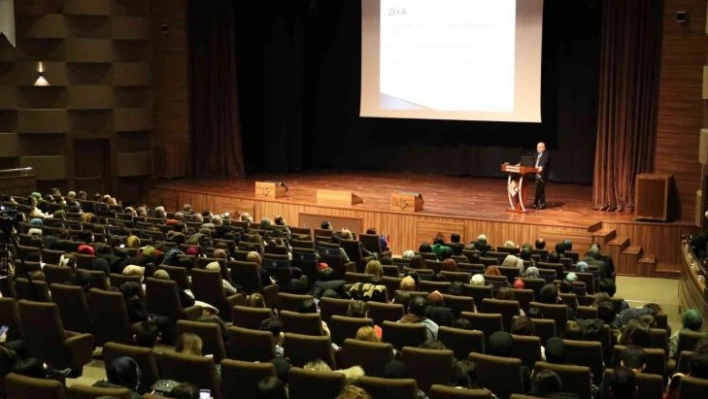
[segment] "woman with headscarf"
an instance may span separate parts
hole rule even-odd
[[[96,382],[93,386],[103,388],[129,388],[131,399],[139,399],[143,396],[138,392],[144,390],[141,386],[141,371],[137,364],[132,358],[125,356],[121,356],[106,362],[105,366],[107,379]]]
[[[524,268],[524,263],[522,259],[514,255],[508,254],[510,255],[507,255],[502,263],[501,267],[515,267],[519,269],[519,270],[523,272]]]
[[[540,275],[539,269],[535,266],[531,266],[525,270],[523,274],[524,278],[533,279],[538,279]]]
[[[700,332],[702,326],[703,320],[701,312],[695,309],[689,309],[684,312],[682,319],[682,328],[671,336],[669,342],[669,358],[673,358],[677,355],[679,336],[681,331],[685,331]]]

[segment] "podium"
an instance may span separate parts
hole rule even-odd
[[[285,197],[287,189],[281,182],[267,181],[259,181],[255,183],[255,196],[261,198],[268,198],[275,199]]]
[[[390,199],[390,210],[395,211],[408,212],[412,213],[419,212],[423,210],[424,201],[421,194],[417,193],[396,192],[391,194]]]
[[[524,201],[524,192],[523,188],[524,176],[528,174],[536,175],[537,169],[532,166],[526,166],[507,164],[502,164],[501,167],[502,172],[508,173],[507,191],[510,207],[510,211],[524,213],[530,211],[525,208]]]
[[[363,203],[363,199],[357,196],[353,193],[349,191],[330,190],[318,189],[316,192],[316,201],[318,205],[328,205],[347,206],[351,206]]]

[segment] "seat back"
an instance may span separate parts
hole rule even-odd
[[[220,271],[215,270],[193,269],[191,275],[192,288],[191,289],[196,299],[210,304],[220,310],[219,313],[228,323],[231,312],[225,297],[225,294],[222,283],[222,277]]]
[[[514,316],[518,316],[520,313],[520,305],[518,301],[514,300],[506,300],[488,299],[489,298],[483,300],[481,308],[482,312],[487,313],[498,313],[502,315],[503,327],[506,332],[510,331],[511,323]]]
[[[392,398],[401,399],[414,399],[418,398],[418,388],[415,379],[410,378],[402,379],[393,379],[365,376],[358,379],[355,384],[363,389],[374,399],[388,399]]]
[[[103,353],[106,363],[118,357],[125,356],[132,358],[137,364],[141,372],[140,385],[140,391],[149,391],[151,387],[159,378],[159,374],[155,354],[151,348],[145,348],[132,345],[128,345],[111,342],[107,342],[103,347]]]
[[[517,267],[511,267],[501,266],[500,265],[499,270],[502,276],[506,277],[506,278],[509,283],[513,283],[515,279],[519,277],[520,275],[520,269]]]
[[[15,279],[15,288],[18,299],[41,302],[51,302],[48,285],[45,281],[37,280],[33,280],[31,285],[28,279],[20,277]]]
[[[226,359],[221,364],[221,389],[222,393],[225,398],[256,399],[257,388],[260,381],[267,377],[276,376],[275,368],[273,364],[268,362],[256,363],[248,361],[242,361]]]
[[[456,272],[446,271],[442,271],[441,273],[445,278],[446,281],[452,282],[456,282],[469,283],[469,281],[471,277],[469,273],[462,271]]]
[[[384,321],[382,326],[383,332],[383,342],[390,342],[394,348],[400,351],[406,346],[417,348],[421,344],[426,341],[426,329],[424,325],[420,323],[400,323],[388,321]]]
[[[444,306],[451,309],[455,318],[459,318],[462,312],[474,312],[474,301],[472,297],[451,295],[447,294],[443,294],[443,300]]]
[[[345,282],[348,284],[359,283],[357,282],[366,283],[371,283],[376,276],[369,274],[362,273],[346,272],[344,278]]]
[[[523,393],[522,366],[521,360],[514,358],[507,358],[487,355],[476,353],[470,353],[469,358],[478,365],[478,372],[480,380],[483,386],[493,392],[500,398],[508,398],[512,393]]]
[[[273,335],[268,331],[260,331],[234,326],[229,327],[228,354],[229,358],[235,360],[253,362],[265,362],[269,361],[275,357]]]
[[[231,310],[231,316],[234,326],[255,330],[258,330],[263,320],[267,319],[273,315],[273,313],[270,309],[264,308],[255,308],[244,306],[234,306]]]
[[[493,397],[490,391],[483,389],[461,389],[444,385],[436,384],[431,387],[429,395],[429,399],[454,399],[458,398],[463,399],[492,399]]]
[[[279,292],[276,301],[276,305],[279,311],[285,311],[298,312],[302,304],[306,300],[311,300],[314,298],[310,295],[301,295]]]
[[[283,324],[284,331],[297,334],[319,336],[323,335],[322,322],[319,314],[302,314],[290,311],[282,310],[284,311],[280,311],[279,316]]]
[[[699,378],[694,378],[686,376],[682,378],[679,387],[679,398],[703,398],[708,397],[708,380]]]
[[[323,321],[328,322],[333,315],[347,316],[349,307],[351,300],[322,297],[319,303],[320,315]]]
[[[290,359],[293,366],[300,367],[304,366],[309,361],[320,359],[329,365],[332,370],[336,369],[335,360],[330,338],[326,336],[314,336],[286,333],[283,343],[284,353],[285,357]]]
[[[524,287],[527,289],[531,289],[534,293],[534,297],[537,298],[539,297],[540,291],[543,286],[547,284],[545,280],[540,278],[536,279],[528,278],[521,278],[524,283]]]
[[[121,274],[113,273],[109,275],[110,285],[111,287],[120,288],[124,283],[129,282],[134,282],[141,285],[142,280],[140,276],[125,275]]]
[[[209,322],[203,322],[183,320],[179,320],[176,325],[178,336],[184,333],[192,333],[197,335],[201,338],[203,345],[202,351],[204,355],[212,355],[216,364],[220,363],[226,356],[226,352],[220,327],[218,324]]]
[[[666,371],[666,353],[663,349],[655,348],[644,348],[644,350],[647,355],[647,362],[645,370],[642,372],[649,374],[665,375]],[[621,364],[621,354],[627,346],[620,345],[616,345],[613,349],[612,363],[615,367],[619,367]],[[677,371],[681,371],[679,367]]]
[[[421,280],[418,289],[420,291],[429,293],[437,290],[442,293],[444,292],[448,292],[450,287],[451,283],[446,281],[431,281]]]
[[[521,308],[524,312],[528,312],[530,303],[534,301],[534,294],[533,290],[529,289],[513,289],[514,297],[519,303]]]
[[[306,370],[296,367],[290,369],[288,377],[288,391],[290,399],[329,399],[337,397],[343,388],[346,382],[344,374],[335,372],[325,372],[310,370]]]
[[[2,320],[2,325],[8,326],[7,335],[7,340],[12,341],[22,339],[23,335],[19,316],[19,312],[16,300],[14,298],[4,297],[0,297],[0,320]]]
[[[382,326],[385,321],[390,321],[394,322],[400,320],[404,315],[404,309],[402,304],[396,304],[380,303],[371,301],[367,303],[368,311],[368,316],[373,320],[375,325]]]
[[[46,283],[50,286],[54,283],[58,283],[63,284],[67,282],[71,279],[73,275],[73,271],[71,268],[63,266],[57,266],[52,264],[48,264],[44,266],[43,271],[45,278]]]
[[[676,357],[677,358],[681,351],[693,351],[697,343],[707,336],[701,332],[687,331],[681,330],[683,331],[679,331],[678,346]]]
[[[558,305],[552,304],[547,304],[536,302],[532,302],[529,307],[535,307],[539,309],[541,314],[544,319],[554,319],[556,326],[556,333],[561,334],[565,330],[565,326],[568,320],[568,316],[567,305],[563,304]]]
[[[132,331],[132,327],[129,318],[124,297],[120,292],[116,292],[94,289],[91,289],[89,306],[94,327],[93,332],[95,338],[98,345],[103,345],[108,342],[113,342],[130,345],[133,344]]]
[[[91,276],[91,280],[90,284],[91,288],[95,288],[104,290],[108,290],[108,280],[106,275],[104,271],[96,270],[86,270]]]
[[[596,385],[600,385],[603,375],[604,367],[602,347],[600,343],[595,341],[587,341],[569,340],[563,339],[563,353],[564,361],[569,364],[589,367],[593,375],[593,380]]]
[[[389,343],[380,343],[368,342],[349,338],[344,340],[341,353],[341,368],[347,368],[360,365],[368,376],[383,376],[383,366],[394,359],[393,354],[393,346]]]
[[[19,315],[25,340],[26,349],[30,354],[44,362],[57,366],[66,364],[64,347],[65,337],[65,333],[57,305],[53,303],[41,302],[34,302],[21,299],[18,303]]]
[[[689,372],[689,363],[693,353],[692,351],[681,351],[677,363],[676,371],[679,372],[686,374]]]
[[[159,265],[159,268],[166,271],[169,275],[171,280],[176,283],[180,290],[188,289],[190,287],[189,283],[188,270],[183,267],[177,266]]]
[[[13,373],[10,373],[4,378],[5,392],[7,399],[39,398],[46,399],[63,399],[66,397],[64,387],[62,383],[56,380],[35,378]]]
[[[578,306],[576,310],[576,316],[578,319],[585,320],[589,320],[596,319],[597,317],[597,309],[593,307],[589,306]]]
[[[556,372],[560,377],[562,381],[562,384],[566,392],[577,394],[582,399],[591,399],[592,382],[591,375],[591,368],[584,366],[561,365],[542,362],[537,362],[534,367],[534,370],[546,369]]]
[[[172,280],[164,280],[152,278],[146,278],[146,300],[149,310],[158,315],[164,316],[173,322],[183,318],[182,308],[178,292],[178,284]]]
[[[202,356],[196,356],[183,354],[168,350],[162,355],[161,370],[161,377],[178,381],[191,383],[202,389],[210,389],[213,399],[221,399],[222,396],[215,366],[214,359]]]
[[[405,364],[411,377],[415,378],[419,388],[425,392],[427,392],[433,384],[444,384],[449,383],[454,358],[452,350],[425,349],[409,347],[404,347],[402,351],[402,359]]]
[[[381,254],[382,252],[380,237],[375,234],[359,234],[358,239],[364,246],[368,251],[376,253]]]
[[[463,312],[460,316],[469,320],[474,330],[481,330],[484,334],[485,338],[489,338],[494,332],[503,331],[503,318],[501,314],[497,313],[479,313]]]
[[[469,284],[465,284],[464,289],[464,295],[469,296],[473,298],[475,304],[481,304],[485,298],[493,298],[493,287],[491,284],[483,286],[473,286]]]
[[[86,297],[85,293],[82,287],[55,283],[51,285],[52,301],[57,305],[64,327],[70,331],[82,333],[93,333],[92,317]]]
[[[328,324],[330,330],[332,342],[340,346],[342,345],[346,338],[355,338],[359,328],[366,326],[374,327],[373,320],[369,318],[352,317],[333,315]]]
[[[635,373],[636,381],[638,390],[634,398],[639,399],[650,399],[663,398],[664,394],[664,389],[666,385],[664,378],[660,375],[643,372],[641,373]],[[614,370],[610,368],[607,368],[604,373],[604,381],[603,386],[606,390],[609,380],[613,374]],[[601,392],[601,394],[609,395],[609,392]]]
[[[481,353],[485,353],[485,337],[483,331],[473,330],[465,330],[444,326],[440,326],[438,332],[438,340],[442,342],[446,348],[452,350],[457,360],[466,360],[471,352]]]
[[[532,368],[536,362],[541,360],[541,342],[539,337],[535,336],[528,336],[512,335],[513,345],[512,352],[512,356],[521,360],[523,365],[527,367]]]

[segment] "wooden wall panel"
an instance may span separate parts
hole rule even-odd
[[[438,233],[442,233],[447,241],[449,239],[451,234],[454,233],[462,234],[465,230],[465,225],[464,221],[444,221],[440,219],[431,220],[418,218],[416,225],[416,237],[415,242],[420,243],[425,242],[432,244],[433,240],[437,235]]]
[[[657,129],[657,138],[654,169],[655,173],[668,173],[674,175],[676,184],[676,202],[672,207],[675,211],[680,210],[678,217],[682,220],[692,220],[695,208],[695,194],[700,182],[700,168],[697,160],[698,154],[699,132],[703,126],[702,73],[706,60],[706,2],[701,0],[665,0],[663,36]],[[678,24],[675,19],[677,10],[686,11],[689,16],[688,23]]]

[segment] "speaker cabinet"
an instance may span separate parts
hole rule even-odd
[[[674,176],[665,174],[640,174],[636,176],[635,193],[635,220],[640,220],[659,221],[666,222],[668,219],[668,201],[669,185]]]

